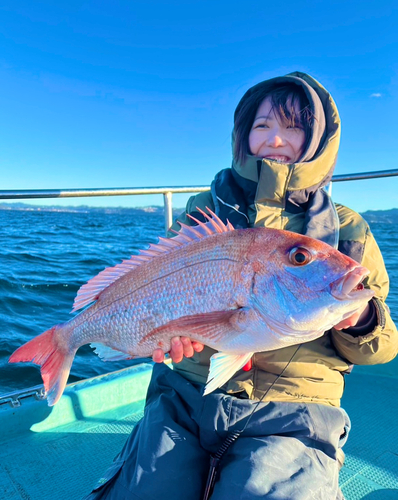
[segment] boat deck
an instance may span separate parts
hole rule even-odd
[[[11,403],[0,404],[0,498],[6,500],[79,500],[91,490],[123,445],[128,435],[142,415],[146,390],[151,371],[151,364],[142,364],[114,373],[79,382],[68,386],[59,403],[53,408],[48,407],[46,401],[30,396],[22,399],[20,407],[13,407]],[[346,379],[346,388],[343,405],[350,415],[353,426],[346,448],[346,461],[340,475],[342,489],[347,500],[378,500],[398,499],[398,400],[397,393],[398,359],[386,365],[370,367],[357,367]]]

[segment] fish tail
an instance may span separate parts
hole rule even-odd
[[[68,377],[76,350],[71,352],[67,351],[58,344],[58,335],[55,335],[56,330],[62,328],[62,325],[56,325],[28,342],[20,347],[13,353],[9,359],[10,363],[21,362],[31,362],[41,366],[41,374],[47,396],[48,405],[52,406],[58,401],[62,394],[66,385]]]

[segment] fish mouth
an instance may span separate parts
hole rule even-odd
[[[330,284],[331,292],[332,296],[339,300],[350,300],[370,298],[374,295],[374,291],[365,288],[362,282],[365,277],[369,274],[369,270],[361,266],[358,266]]]

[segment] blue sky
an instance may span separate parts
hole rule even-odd
[[[217,171],[231,165],[230,141],[233,112],[241,96],[252,85],[264,79],[297,70],[311,73],[332,93],[342,117],[342,140],[336,174],[398,168],[398,3],[394,1],[299,1],[269,2],[208,0],[194,1],[43,1],[3,0],[0,5],[0,148],[1,189],[38,189],[208,185]],[[380,180],[338,183],[333,186],[333,199],[359,211],[398,207],[398,177]],[[162,196],[147,196],[36,201],[41,204],[128,206],[162,204]],[[187,196],[175,196],[175,206],[184,206]]]

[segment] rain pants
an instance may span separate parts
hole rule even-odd
[[[203,386],[192,384],[164,364],[155,364],[148,392],[144,418],[137,424],[121,452],[98,484],[85,500],[201,500],[209,468],[211,454],[215,454],[231,432],[242,431],[240,437],[229,447],[220,464],[211,500],[277,499],[282,500],[339,500],[344,499],[338,487],[338,453],[348,437],[350,422],[346,412],[340,408],[312,403],[258,402],[229,395],[221,391],[202,396]]]

